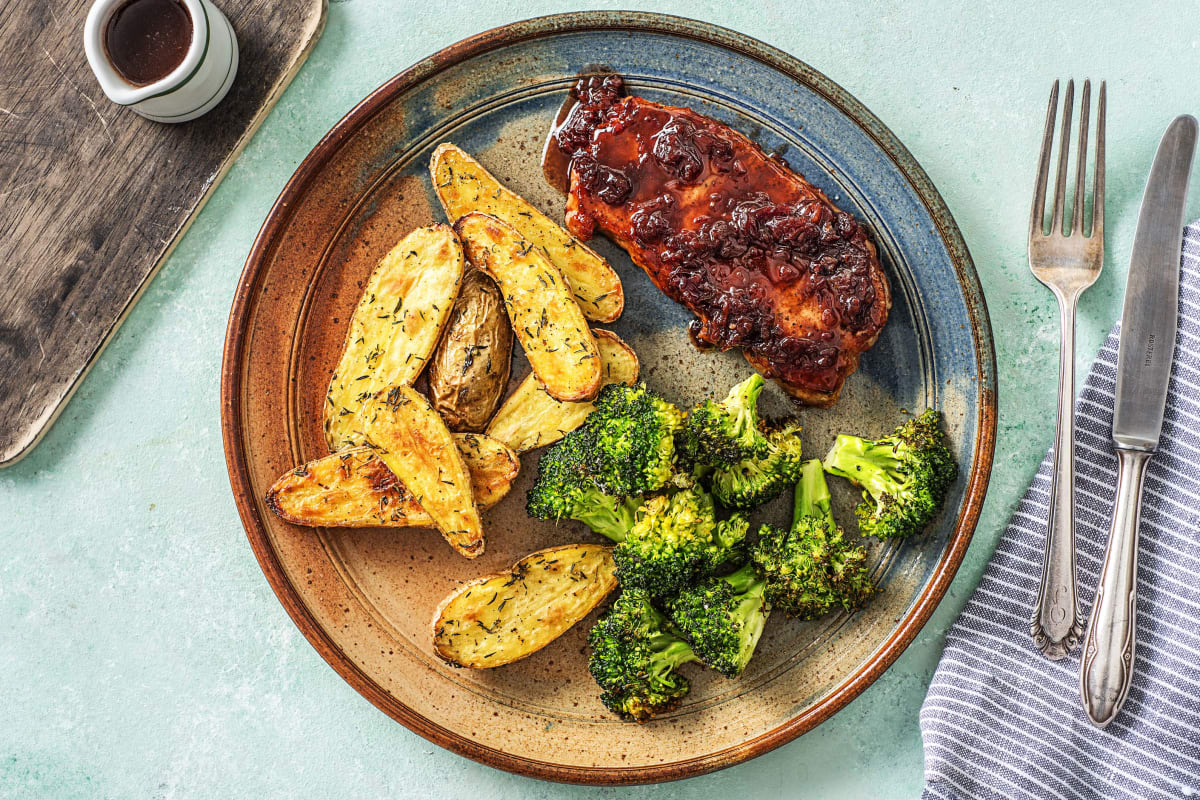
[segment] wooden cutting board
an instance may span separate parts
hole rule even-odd
[[[0,15],[0,467],[12,464],[29,452],[52,423],[139,296],[304,61],[323,28],[328,0],[216,0],[236,31],[240,49],[239,73],[226,99],[203,118],[178,125],[155,124],[109,102],[91,73],[83,50],[83,25],[91,0],[13,0]]]

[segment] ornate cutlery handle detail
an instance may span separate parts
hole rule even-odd
[[[1099,727],[1105,727],[1119,712],[1130,688],[1136,636],[1137,571],[1137,542],[1142,492],[1146,465],[1152,452],[1117,448],[1119,467],[1115,510],[1104,562],[1090,619],[1081,665],[1081,692],[1084,708],[1091,721]]]
[[[1056,293],[1060,304],[1061,326],[1059,402],[1051,480],[1047,540],[1040,586],[1031,626],[1031,632],[1036,646],[1050,660],[1060,660],[1076,648],[1083,629],[1077,590],[1074,526],[1074,356],[1075,296]]]

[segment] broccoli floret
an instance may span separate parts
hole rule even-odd
[[[606,707],[623,716],[642,721],[673,708],[690,690],[690,681],[676,671],[679,666],[697,658],[691,647],[671,630],[667,618],[652,606],[648,593],[641,589],[626,588],[589,633],[589,671],[602,690],[601,699]]]
[[[651,393],[641,384],[635,387],[613,384],[604,388],[596,402],[596,408],[581,427],[573,431],[546,451],[539,460],[537,480],[527,495],[527,511],[533,517],[556,520],[567,518],[578,520],[619,542],[633,524],[633,513],[640,504],[642,493],[664,488],[672,477],[674,458],[674,435],[682,423],[682,415],[675,407]]]
[[[571,515],[577,496],[582,493],[599,491],[588,473],[586,458],[590,450],[590,440],[583,429],[576,429],[542,455],[538,463],[538,476],[527,496],[527,511],[533,517],[557,520]]]
[[[727,520],[718,521],[715,533],[716,547],[711,550],[709,558],[701,570],[701,574],[710,574],[729,564],[740,564],[746,560],[746,539],[749,532],[750,521],[742,514],[734,512]]]
[[[565,518],[574,519],[586,524],[595,531],[618,541],[622,539],[633,523],[634,513],[641,502],[641,496],[622,498],[606,494],[599,489],[589,473],[586,460],[591,451],[590,438],[585,435],[567,437],[555,448],[546,452],[538,463],[538,479],[527,495],[527,512],[534,517],[557,520]]]
[[[794,422],[787,422],[767,428],[766,437],[768,445],[766,455],[742,460],[731,466],[715,469],[710,476],[712,490],[717,499],[727,507],[741,509],[754,508],[775,498],[789,485],[797,481],[802,460],[801,455],[800,426]]]
[[[678,408],[654,394],[642,382],[633,387],[617,383],[604,386],[595,402],[595,410],[589,414],[584,424],[590,450],[586,462],[590,473],[602,491],[615,496],[626,496],[655,491],[663,487],[673,476],[675,461],[675,435],[683,426],[683,415]]]
[[[641,494],[626,498],[607,495],[592,487],[577,484],[572,488],[550,482],[539,482],[530,490],[527,503],[527,512],[534,517],[558,520],[565,518],[582,522],[595,532],[617,542],[622,541],[633,526],[636,513],[643,501]]]
[[[750,560],[766,582],[765,597],[771,605],[789,615],[805,619],[818,617],[840,606],[850,612],[862,605],[875,591],[867,570],[867,554],[864,547],[847,542],[832,515],[829,492],[821,462],[815,459],[804,463],[800,480],[796,485],[792,527],[786,531],[770,526],[762,526]]]
[[[766,438],[760,430],[757,409],[757,400],[765,384],[763,377],[756,373],[749,378],[733,387],[723,401],[706,400],[691,411],[687,418],[682,435],[683,452],[690,463],[716,467],[730,466],[744,459],[761,457],[767,454],[768,446]]]
[[[633,527],[613,551],[617,578],[622,586],[642,588],[657,597],[670,595],[737,557],[748,530],[748,522],[737,515],[727,521],[717,521],[712,497],[698,485],[669,494],[652,497],[640,507]]]
[[[585,524],[594,531],[616,542],[622,542],[634,525],[637,511],[642,503],[642,496],[638,496],[622,499],[596,492],[581,492],[577,497],[569,517]]]
[[[711,668],[729,677],[738,676],[750,660],[764,628],[769,612],[764,596],[765,582],[755,571],[753,565],[746,565],[727,576],[709,578],[695,586],[686,588],[670,602],[670,616],[701,661]]]
[[[829,473],[847,478],[864,490],[863,501],[856,509],[860,533],[881,538],[905,537],[920,532],[938,512],[958,471],[940,424],[940,413],[930,409],[903,423],[890,436],[874,441],[847,435],[838,436],[833,447],[824,460],[824,469]]]

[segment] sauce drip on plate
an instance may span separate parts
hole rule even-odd
[[[591,77],[602,82],[607,75],[617,82],[623,81],[618,74],[609,68],[592,64],[580,71],[576,81],[558,111],[544,143],[541,164],[544,178],[550,186],[565,194],[569,193],[569,182],[571,159],[571,152],[560,145],[560,135],[566,127],[579,124],[578,120],[573,118],[581,112],[579,95],[580,87],[586,85]]]

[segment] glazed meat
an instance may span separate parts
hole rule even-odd
[[[623,97],[621,80],[616,74],[583,78],[574,90],[577,102],[553,134],[558,147],[570,160],[567,223],[572,232],[586,240],[598,229],[622,246],[662,291],[698,316],[689,329],[696,344],[724,349],[741,348],[751,365],[804,403],[826,407],[836,401],[846,377],[857,368],[860,355],[874,344],[888,316],[891,292],[873,244],[862,224],[833,204],[827,196],[741,134],[690,109],[662,105],[634,96]]]

